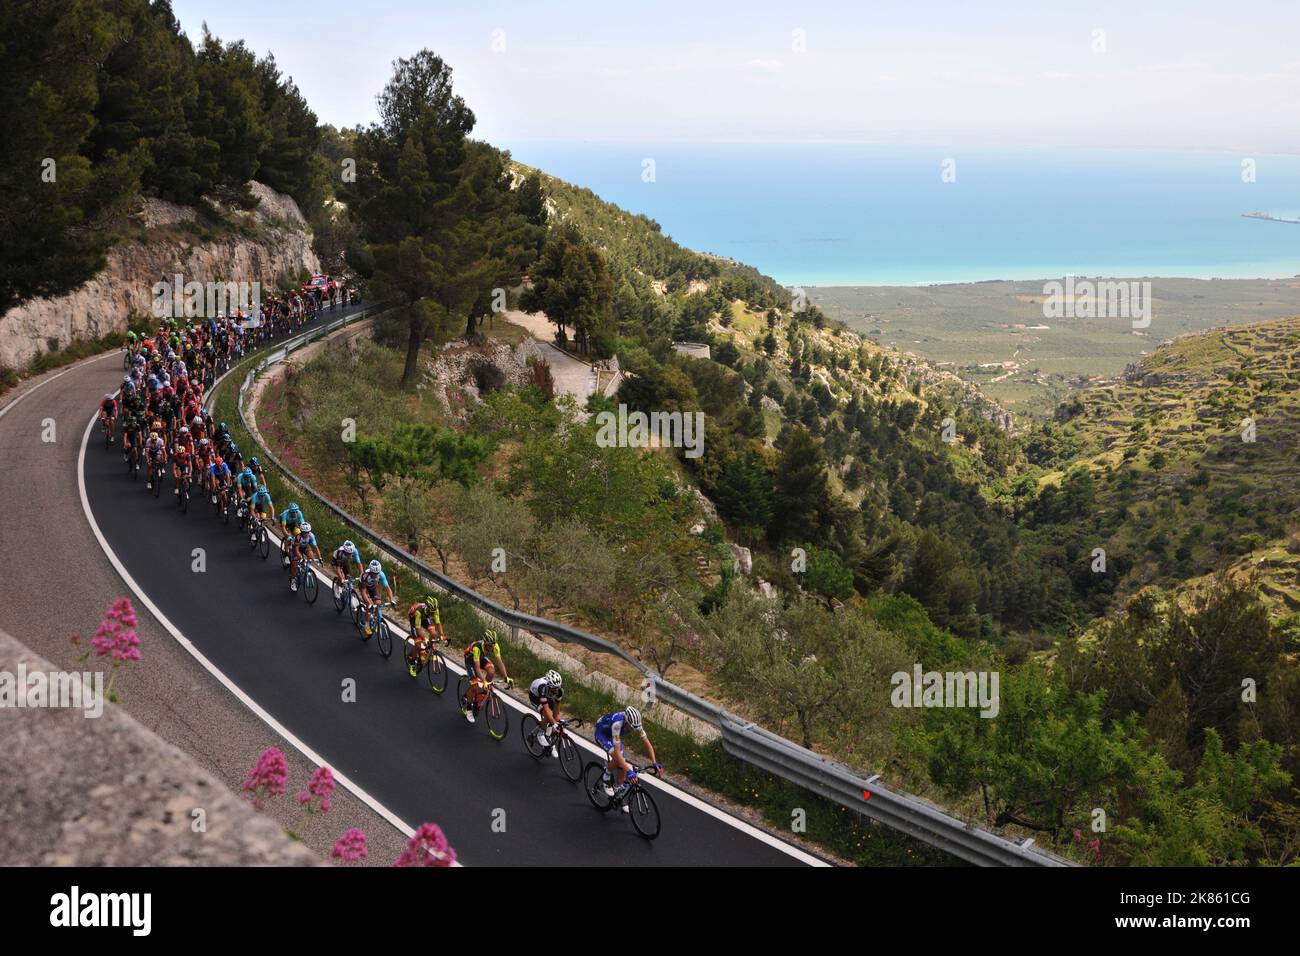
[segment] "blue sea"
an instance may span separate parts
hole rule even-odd
[[[786,285],[895,285],[1088,275],[1222,278],[1287,277],[1300,274],[1300,225],[1242,218],[1244,212],[1260,211],[1282,218],[1300,218],[1300,156],[1252,155],[1255,182],[1243,182],[1243,154],[1046,148],[957,150],[857,145],[660,144],[527,142],[508,145],[516,159],[591,190],[605,199],[659,221],[664,232],[686,246],[747,262]],[[653,182],[643,180],[646,160],[653,160]]]

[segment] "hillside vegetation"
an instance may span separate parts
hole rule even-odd
[[[1230,565],[1255,572],[1263,591],[1278,613],[1300,611],[1300,538],[1300,488],[1295,437],[1300,429],[1300,316],[1251,325],[1216,329],[1178,338],[1127,369],[1123,383],[1084,391],[1058,408],[1057,421],[1043,425],[1029,438],[1029,458],[1054,470],[1043,477],[1047,490],[1027,519],[1030,525],[1079,547],[1081,566],[1089,567],[1092,547],[1106,549],[1106,572],[1080,571],[1080,579],[1105,580],[1105,590],[1125,597],[1147,584],[1171,586]]]

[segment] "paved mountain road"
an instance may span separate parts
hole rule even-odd
[[[0,546],[8,565],[0,582],[0,625],[59,668],[82,669],[68,635],[80,632],[87,641],[113,600],[131,593],[107,560],[87,524],[78,492],[77,461],[83,430],[103,394],[121,382],[121,353],[111,353],[31,380],[0,398],[0,499],[7,503],[5,520],[0,523]],[[191,756],[230,787],[237,788],[265,746],[279,746],[287,755],[293,785],[301,787],[315,767],[209,674],[137,601],[142,661],[127,666],[118,682],[125,709],[165,740]],[[355,826],[367,832],[373,862],[390,863],[404,846],[405,836],[362,802],[340,789],[330,813],[312,820],[301,832],[307,845],[324,856],[342,832]],[[291,797],[269,810],[286,826],[298,824],[300,816]],[[0,808],[3,804],[4,776],[21,770],[0,764]],[[121,459],[103,450],[101,442],[91,461]],[[47,419],[54,421],[54,442],[42,441]],[[130,485],[122,467],[116,477]]]
[[[795,858],[661,789],[654,791],[663,817],[663,835],[651,844],[637,837],[628,819],[596,814],[579,787],[565,780],[553,761],[534,762],[524,751],[518,735],[518,713],[510,711],[510,734],[501,742],[490,739],[481,723],[471,727],[455,712],[453,682],[447,694],[435,698],[423,681],[407,678],[397,651],[386,661],[372,643],[362,644],[349,618],[338,614],[324,588],[314,606],[290,591],[275,547],[266,561],[254,555],[238,529],[221,525],[206,502],[194,501],[188,514],[178,512],[168,486],[158,500],[124,475],[119,455],[92,439],[86,455],[86,488],[96,523],[131,575],[165,615],[221,670],[300,739],[410,825],[438,821],[466,863],[563,864],[759,865],[798,862]],[[194,549],[203,549],[206,571],[193,571]],[[355,681],[355,702],[344,702],[344,681]],[[492,828],[504,810],[505,832]]]
[[[525,754],[518,736],[518,713],[510,709],[510,735],[498,743],[456,715],[452,689],[440,699],[405,675],[397,655],[386,661],[336,612],[325,590],[314,607],[289,591],[274,550],[268,562],[253,556],[237,529],[222,526],[201,500],[184,517],[175,510],[169,486],[158,501],[125,475],[119,452],[92,434],[85,459],[85,492],[96,523],[125,570],[185,637],[248,696],[300,740],[406,823],[439,822],[466,864],[774,865],[807,861],[770,837],[759,838],[718,811],[703,809],[661,787],[654,790],[663,818],[663,835],[651,844],[637,837],[627,817],[596,814],[578,786],[565,781],[554,761],[535,762]],[[0,494],[12,504],[0,541],[17,565],[4,584],[0,623],[63,667],[76,663],[66,635],[75,630],[89,634],[112,599],[128,592],[86,525],[77,489],[76,463],[82,435],[100,396],[120,379],[120,357],[111,354],[36,381],[0,406]],[[130,667],[121,685],[128,710],[236,788],[261,748],[275,743],[288,754],[296,790],[312,767],[196,661],[139,605],[143,661]],[[404,837],[365,804],[340,790],[332,813],[309,824],[306,841],[320,852],[350,825],[366,829],[375,859],[393,859]],[[41,428],[48,417],[56,422],[56,442],[41,442]],[[206,571],[191,571],[195,547],[204,549]],[[343,702],[343,681],[356,681],[356,702]]]

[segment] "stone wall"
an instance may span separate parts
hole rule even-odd
[[[323,862],[305,846],[290,839],[271,817],[259,813],[181,751],[163,741],[117,705],[105,702],[101,716],[91,718],[81,709],[0,705],[0,862],[8,866],[78,865],[83,866],[273,865],[314,866]],[[0,673],[52,674],[57,668],[0,630]],[[201,810],[205,829],[194,832],[195,810]],[[86,664],[87,669],[105,669],[99,662]]]

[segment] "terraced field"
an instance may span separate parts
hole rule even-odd
[[[1038,435],[1056,446],[1055,470],[1044,481],[1061,482],[1067,473],[1081,464],[1091,470],[1096,486],[1095,529],[1106,552],[1127,567],[1120,595],[1148,583],[1168,584],[1226,568],[1256,571],[1264,590],[1282,611],[1300,610],[1300,316],[1246,326],[1222,328],[1181,337],[1126,370],[1122,383],[1083,391],[1058,409],[1058,421],[1041,428]]]

